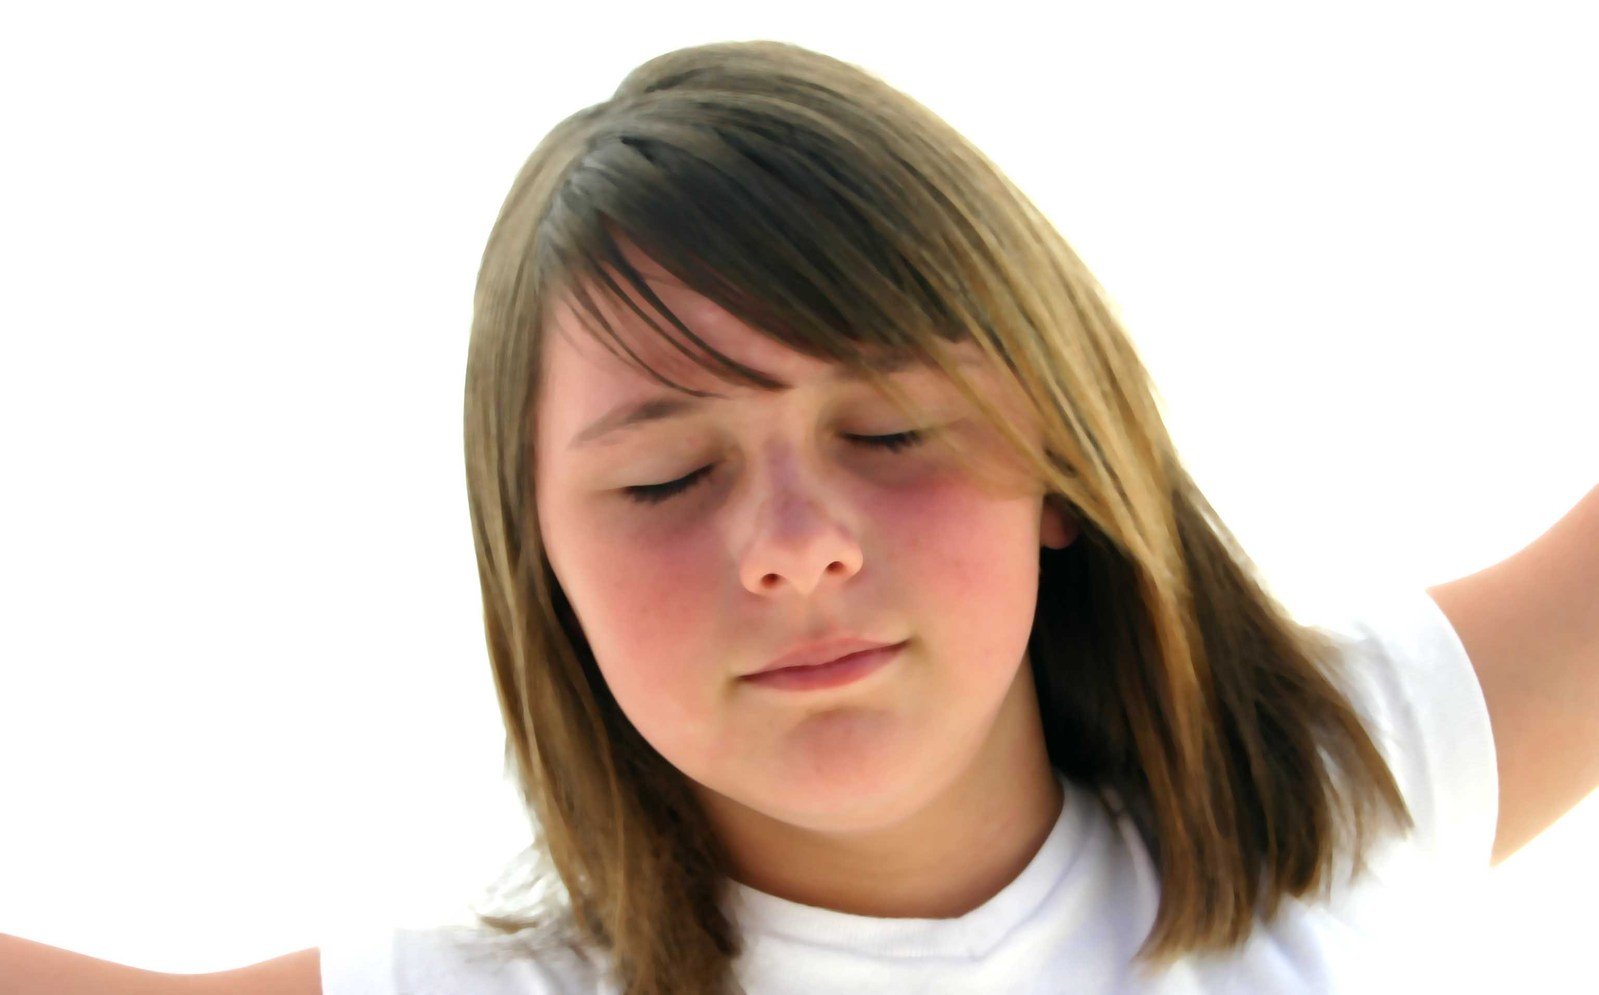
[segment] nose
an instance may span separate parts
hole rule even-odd
[[[839,519],[834,503],[812,479],[803,479],[791,463],[768,475],[769,486],[758,501],[753,530],[740,565],[742,582],[753,594],[776,595],[787,587],[808,598],[822,583],[841,584],[860,571],[864,557],[858,541]]]

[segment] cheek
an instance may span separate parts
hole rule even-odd
[[[659,731],[695,727],[690,714],[699,707],[692,700],[697,691],[714,685],[708,678],[716,664],[712,642],[713,607],[717,597],[710,571],[715,558],[690,548],[690,539],[655,539],[648,543],[634,542],[613,531],[591,533],[586,542],[573,542],[572,560],[585,566],[568,591],[605,680],[618,703],[643,736],[658,745]]]
[[[953,666],[1011,668],[1024,652],[1036,609],[1039,560],[1036,501],[1025,499],[998,500],[966,483],[956,481],[890,499],[873,514],[884,543],[879,555],[886,556],[896,602],[914,613],[914,620]]]
[[[1036,536],[1037,511],[1028,500],[997,500],[956,477],[912,490],[885,496],[877,501],[871,516],[880,540],[897,576],[912,578],[918,587],[985,600],[1031,575],[1036,584],[1037,561]]]

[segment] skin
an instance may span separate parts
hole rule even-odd
[[[564,304],[552,309],[534,428],[538,515],[547,553],[618,704],[646,741],[687,777],[732,857],[734,879],[792,901],[861,915],[939,918],[963,915],[997,893],[1029,863],[1058,818],[1064,799],[1047,757],[1026,647],[1035,613],[1040,546],[1063,547],[1076,538],[1076,523],[1001,456],[981,478],[962,471],[935,445],[892,452],[862,447],[844,435],[887,435],[915,428],[865,384],[827,380],[831,367],[761,336],[636,253],[633,260],[670,308],[718,350],[795,386],[779,393],[732,386],[695,367],[625,310],[607,312],[634,350],[674,381],[725,395],[694,414],[634,427],[588,447],[568,448],[580,430],[621,403],[669,392],[591,340]],[[777,691],[739,680],[802,641],[839,629],[884,642],[909,641],[893,662],[854,684],[822,691]],[[931,370],[896,375],[937,425],[995,453],[1000,436]],[[635,504],[622,488],[674,481],[713,463],[704,479],[661,504]]]

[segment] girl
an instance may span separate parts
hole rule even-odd
[[[185,991],[323,992],[1022,992],[1373,991],[1397,986],[1386,948],[1423,894],[1518,848],[1593,787],[1599,491],[1529,550],[1477,576],[1377,603],[1361,619],[1310,628],[1278,606],[1175,456],[1145,370],[1094,280],[1050,224],[976,149],[923,107],[858,68],[788,44],[711,44],[661,55],[627,75],[613,97],[557,124],[515,180],[480,267],[466,391],[466,462],[488,642],[512,767],[541,836],[475,929],[398,930],[329,944],[240,971],[182,979]],[[23,979],[76,970],[86,991],[135,991],[148,975],[20,944],[9,954]]]

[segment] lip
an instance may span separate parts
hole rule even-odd
[[[820,663],[780,666],[772,666],[760,672],[745,675],[740,679],[758,686],[787,690],[815,690],[842,686],[863,678],[890,662],[904,646],[905,642],[890,645],[867,644],[867,648],[845,653]],[[796,658],[814,659],[819,653],[813,649],[781,658],[777,663]],[[836,650],[826,650],[821,653],[836,653]]]
[[[789,668],[810,667],[834,662],[849,654],[886,647],[891,644],[850,634],[836,632],[826,637],[799,644],[760,668],[751,675]]]

